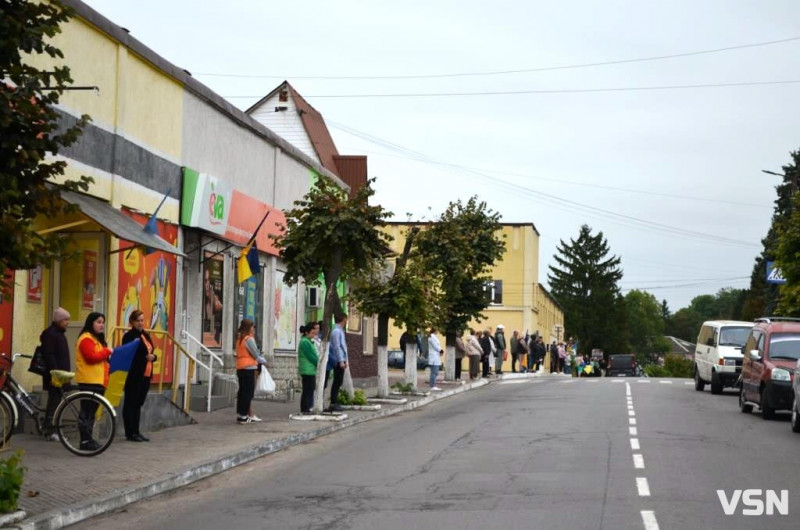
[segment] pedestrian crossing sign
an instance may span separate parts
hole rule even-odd
[[[782,274],[780,269],[774,266],[774,262],[767,262],[766,271],[766,282],[772,284],[783,284],[787,283]]]

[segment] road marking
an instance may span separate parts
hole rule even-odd
[[[643,456],[642,454],[634,454],[633,457],[634,467],[637,469],[643,469],[645,468]]]
[[[668,381],[662,380],[660,381],[659,382],[659,383],[664,384],[673,384],[673,381]]]
[[[517,379],[515,380],[508,380],[500,381],[500,384],[518,384],[529,383],[534,382],[522,379]]]
[[[635,416],[635,411],[633,410],[628,410],[628,415],[631,416]]]
[[[659,526],[656,519],[655,515],[653,511],[641,511],[641,514],[645,530],[659,530]]]
[[[636,383],[645,383],[649,384],[651,381],[646,379],[641,379],[636,381],[638,382]]]
[[[644,497],[650,497],[650,491],[647,479],[646,477],[637,477],[636,480],[638,492],[639,496]]]
[[[637,430],[638,431],[637,427],[629,427],[629,434],[632,436],[637,436],[638,434]]]
[[[564,381],[560,381],[560,383],[565,384],[570,384],[575,382],[572,380],[566,380]]]
[[[637,423],[636,418],[632,417],[629,418],[629,423],[632,425],[636,425]]]
[[[684,382],[684,385],[692,385],[695,383],[693,382]]]
[[[586,383],[599,383],[599,380],[595,379],[589,379],[591,380],[587,380]]]
[[[634,450],[640,450],[640,444],[638,438],[631,438],[630,441],[631,449]]]
[[[614,379],[610,382],[615,383],[624,383],[625,381],[618,379]]]

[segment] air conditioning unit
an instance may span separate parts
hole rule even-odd
[[[311,308],[320,308],[322,305],[321,294],[321,290],[319,287],[315,287],[311,286],[313,287],[308,287],[308,291],[306,300],[307,302],[307,306]]]

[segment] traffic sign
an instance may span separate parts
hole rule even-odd
[[[766,282],[772,284],[783,284],[787,283],[782,274],[780,269],[774,266],[774,262],[767,262],[766,267]]]

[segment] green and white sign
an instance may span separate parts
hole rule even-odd
[[[183,188],[181,210],[181,224],[185,226],[201,228],[220,235],[224,235],[227,229],[233,190],[227,183],[210,175],[183,167]]]

